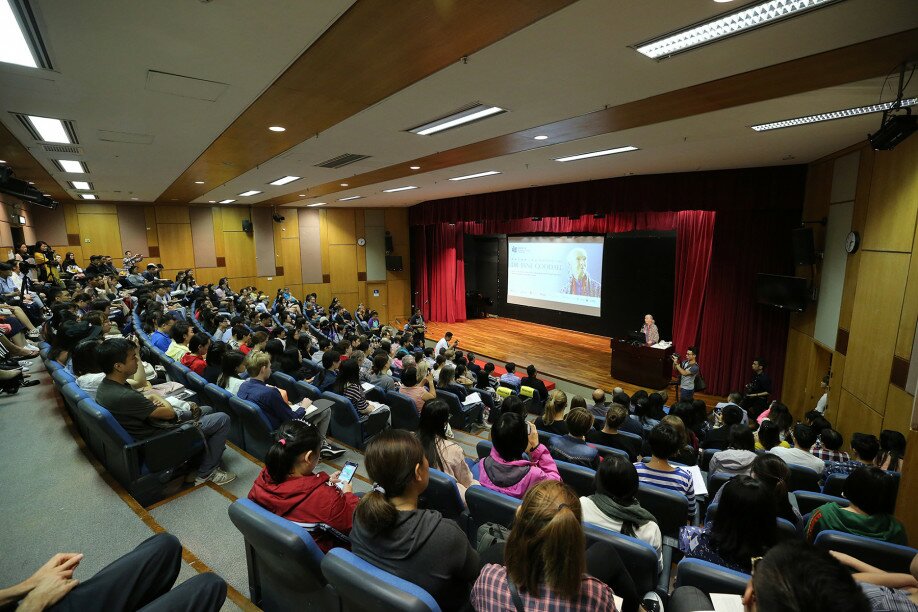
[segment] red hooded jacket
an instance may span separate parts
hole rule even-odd
[[[360,499],[352,493],[343,493],[335,487],[326,485],[329,479],[328,474],[322,472],[300,477],[291,477],[278,484],[272,480],[266,468],[263,468],[249,493],[248,498],[269,511],[283,518],[300,523],[324,523],[345,534],[350,534],[353,522],[353,514]],[[314,534],[315,541],[323,552],[327,552],[334,546],[335,540],[323,534]]]

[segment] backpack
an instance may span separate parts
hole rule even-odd
[[[502,525],[491,522],[487,522],[479,526],[476,535],[477,546],[476,549],[480,556],[493,545],[506,543],[510,533],[510,529]]]

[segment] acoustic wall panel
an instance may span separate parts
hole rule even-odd
[[[141,254],[145,257],[149,257],[145,214],[142,206],[117,206],[117,214],[122,247],[125,251],[129,250],[135,254]],[[122,253],[115,254],[111,253],[115,260],[119,260]]]
[[[256,257],[256,276],[274,276],[276,271],[273,223],[271,209],[265,208],[251,208]]]
[[[194,252],[195,268],[209,268],[217,266],[214,228],[213,223],[213,214],[211,208],[190,208],[190,214],[192,241]]]
[[[386,281],[385,252],[385,216],[383,210],[366,210],[365,215],[365,226],[364,230],[366,242],[365,248],[366,266],[366,281]]]
[[[323,275],[321,251],[320,215],[318,209],[298,209],[298,221],[299,243],[302,283],[307,284],[321,284],[323,280]]]
[[[60,206],[54,210],[36,206],[33,206],[31,210],[33,226],[40,228],[42,239],[52,245],[59,245],[63,246],[68,244],[67,231],[64,213],[64,207]],[[7,246],[4,241],[3,246]]]

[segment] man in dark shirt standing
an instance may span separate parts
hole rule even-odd
[[[124,338],[113,338],[104,341],[97,349],[97,361],[106,376],[98,388],[96,401],[108,410],[129,435],[137,439],[146,439],[162,432],[164,428],[155,426],[153,421],[169,421],[176,418],[175,409],[166,401],[158,397],[148,398],[131,388],[127,383],[128,378],[136,373],[138,366],[137,347],[133,342]],[[199,427],[206,441],[206,450],[198,470],[196,485],[209,481],[219,485],[227,484],[237,477],[234,473],[222,470],[219,466],[230,427],[230,418],[224,413],[202,414],[198,420]]]
[[[767,363],[763,358],[759,357],[753,361],[752,368],[754,375],[752,381],[745,386],[745,396],[743,407],[747,412],[750,418],[756,419],[767,407],[768,403],[769,395],[772,389],[772,382],[765,370]]]

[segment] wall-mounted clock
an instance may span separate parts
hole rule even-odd
[[[852,254],[856,252],[860,245],[860,234],[856,231],[850,231],[846,237],[845,244],[845,249],[848,254]]]
[[[360,246],[365,246],[366,242],[367,241],[363,238],[359,238],[357,241],[357,245]]]

